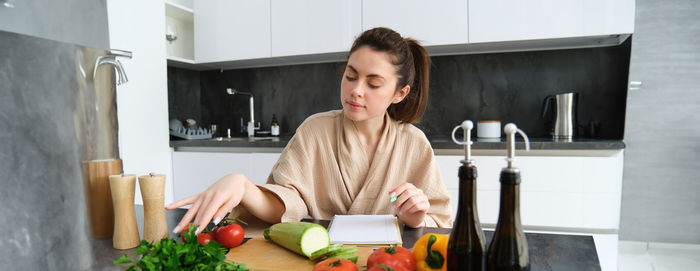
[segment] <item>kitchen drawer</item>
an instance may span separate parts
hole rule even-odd
[[[254,184],[264,184],[270,172],[280,155],[279,153],[229,153],[207,152],[173,152],[173,173],[174,199],[178,200],[183,198],[203,191],[224,176],[233,173],[242,173],[251,180]]]

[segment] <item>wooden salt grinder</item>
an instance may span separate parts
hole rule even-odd
[[[109,180],[115,215],[114,223],[113,246],[116,249],[128,249],[136,247],[140,244],[139,234],[136,220],[134,207],[135,185],[136,178],[135,175],[113,175],[109,176]]]
[[[139,184],[144,206],[144,216],[143,239],[150,242],[158,241],[164,237],[169,237],[164,205],[165,175],[151,173],[148,175],[139,176]]]

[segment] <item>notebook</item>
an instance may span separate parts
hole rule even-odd
[[[335,215],[329,226],[330,243],[333,244],[337,243],[358,245],[361,246],[377,246],[402,245],[401,234],[397,219],[394,215]]]

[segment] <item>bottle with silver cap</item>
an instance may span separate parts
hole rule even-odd
[[[500,175],[501,190],[500,191],[500,198],[499,215],[495,232],[488,249],[486,265],[487,270],[530,270],[530,265],[528,247],[526,239],[522,228],[519,205],[520,197],[519,192],[521,179],[520,170],[514,166],[515,158],[515,132],[519,133],[524,139],[526,148],[529,152],[529,140],[526,134],[513,123],[509,123],[503,128],[507,138],[507,167],[503,168]]]
[[[465,157],[461,162],[458,173],[459,181],[459,192],[457,213],[448,243],[447,252],[447,270],[484,270],[485,264],[485,240],[478,215],[476,201],[476,189],[477,169],[471,157],[471,132],[474,126],[472,121],[466,119],[461,125],[454,128],[452,132],[452,139],[457,145],[464,145]],[[455,132],[460,128],[464,129],[464,142],[459,142],[455,137]]]

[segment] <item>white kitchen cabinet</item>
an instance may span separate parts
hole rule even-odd
[[[205,63],[270,57],[270,0],[253,1],[235,0],[211,0],[209,1],[194,1],[195,57],[195,63]]]
[[[521,215],[523,225],[533,227],[569,228],[603,230],[618,230],[619,224],[623,160],[622,150],[613,154],[593,157],[571,156],[518,156],[515,164],[521,171]],[[493,224],[497,222],[500,191],[499,175],[502,168],[506,166],[506,162],[502,156],[473,156],[478,170],[477,189],[477,207],[482,223]],[[451,197],[453,213],[456,213],[458,197],[458,181],[457,172],[460,165],[459,161],[464,156],[454,155],[437,155],[436,159]]]
[[[194,15],[193,10],[189,7],[172,2],[166,0],[165,5],[166,27],[165,31],[166,37],[166,41],[167,59],[171,62],[173,61],[192,64],[194,63]],[[168,40],[169,38],[173,40]]]
[[[468,0],[460,0],[431,1],[415,0],[391,0],[387,1],[375,0],[362,0],[362,29],[365,30],[381,26],[393,29],[407,37],[412,37],[418,40],[424,45],[435,45],[462,44],[468,42]]]
[[[362,20],[361,9],[361,2],[350,0],[296,0],[292,1],[286,0],[271,0],[271,57],[338,52],[348,52],[355,37],[362,32],[361,25]]]
[[[511,0],[469,0],[469,39],[470,43],[528,40],[594,36],[628,33],[633,33],[634,25],[635,0],[539,0],[533,1]]]
[[[173,168],[174,176],[173,180],[174,186],[173,193],[176,201],[183,198],[203,191],[224,176],[233,173],[242,173],[255,184],[264,184],[270,172],[280,155],[280,153],[237,153],[215,152],[182,152],[178,151],[173,153]]]

